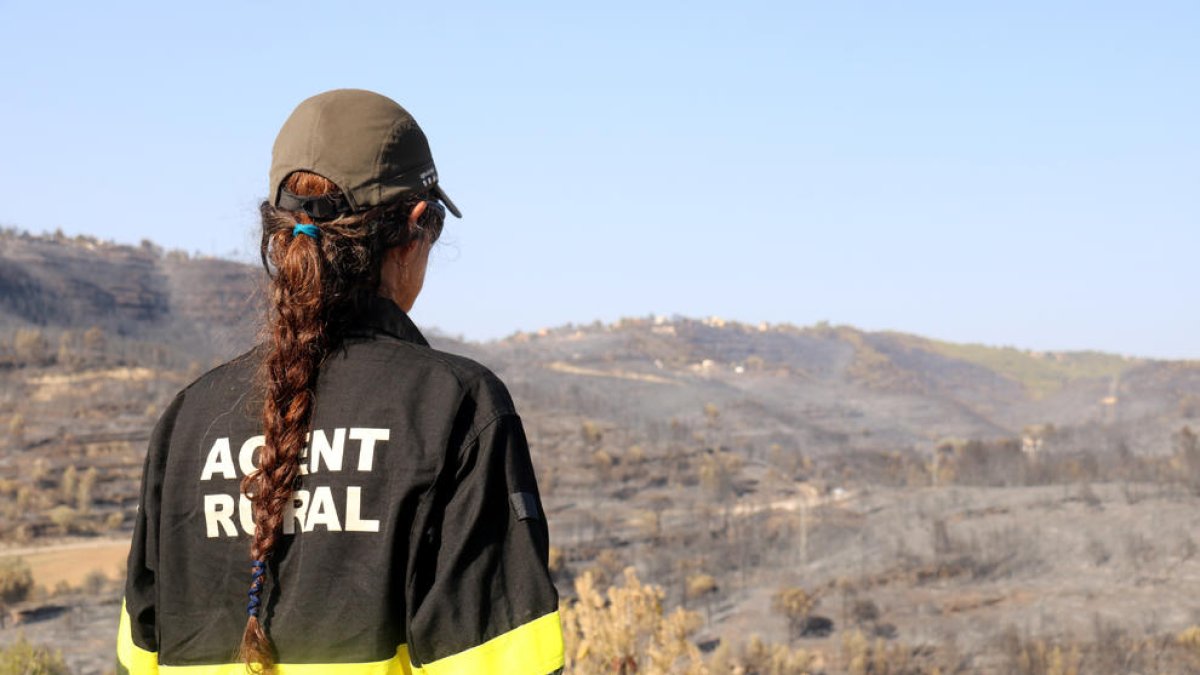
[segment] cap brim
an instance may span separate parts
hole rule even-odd
[[[439,184],[434,184],[432,190],[437,197],[455,217],[462,219],[461,213],[459,210],[440,186]]]

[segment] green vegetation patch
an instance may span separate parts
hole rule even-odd
[[[60,652],[45,646],[32,644],[22,634],[16,642],[0,649],[0,675],[69,675],[70,672]]]
[[[1041,352],[1017,349],[1012,347],[994,347],[977,344],[958,344],[920,338],[908,337],[916,346],[937,354],[975,364],[1022,384],[1033,398],[1041,398],[1059,390],[1069,383],[1078,380],[1115,377],[1142,361],[1124,356],[1091,351],[1077,352]]]

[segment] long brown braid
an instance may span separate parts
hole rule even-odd
[[[252,580],[248,618],[238,655],[251,672],[274,673],[275,655],[273,645],[259,616],[263,575],[268,561],[279,540],[285,508],[300,475],[300,459],[313,409],[316,378],[322,361],[339,339],[345,327],[378,290],[383,256],[390,247],[406,245],[419,237],[434,241],[440,232],[419,222],[414,228],[407,218],[419,197],[318,223],[316,238],[292,231],[297,223],[313,224],[307,214],[278,209],[263,201],[260,207],[263,228],[261,254],[270,279],[268,318],[265,334],[266,352],[258,371],[257,382],[263,394],[262,423],[265,442],[259,454],[258,470],[243,478],[240,489],[252,501],[255,529],[250,548]],[[289,192],[307,197],[339,193],[333,182],[310,172],[292,173],[284,184]]]

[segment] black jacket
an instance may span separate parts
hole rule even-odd
[[[275,645],[282,673],[496,673],[545,675],[563,667],[556,591],[547,570],[548,534],[523,428],[506,387],[489,369],[469,359],[433,349],[403,310],[381,297],[320,367],[303,476],[284,524],[284,536],[269,560],[261,616]],[[262,439],[253,379],[261,347],[210,371],[179,393],[159,420],[150,440],[130,557],[118,645],[118,673],[171,672],[178,666],[194,666],[185,673],[240,673],[234,657],[247,618],[246,595],[250,580],[249,535],[252,525],[249,501],[239,494],[239,482],[254,460]]]

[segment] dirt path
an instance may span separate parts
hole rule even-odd
[[[72,586],[79,587],[90,574],[100,572],[110,579],[116,579],[123,576],[130,543],[127,537],[117,538],[93,539],[41,546],[10,549],[0,549],[0,558],[21,557],[28,563],[33,573],[34,583],[51,590],[64,581]]]

